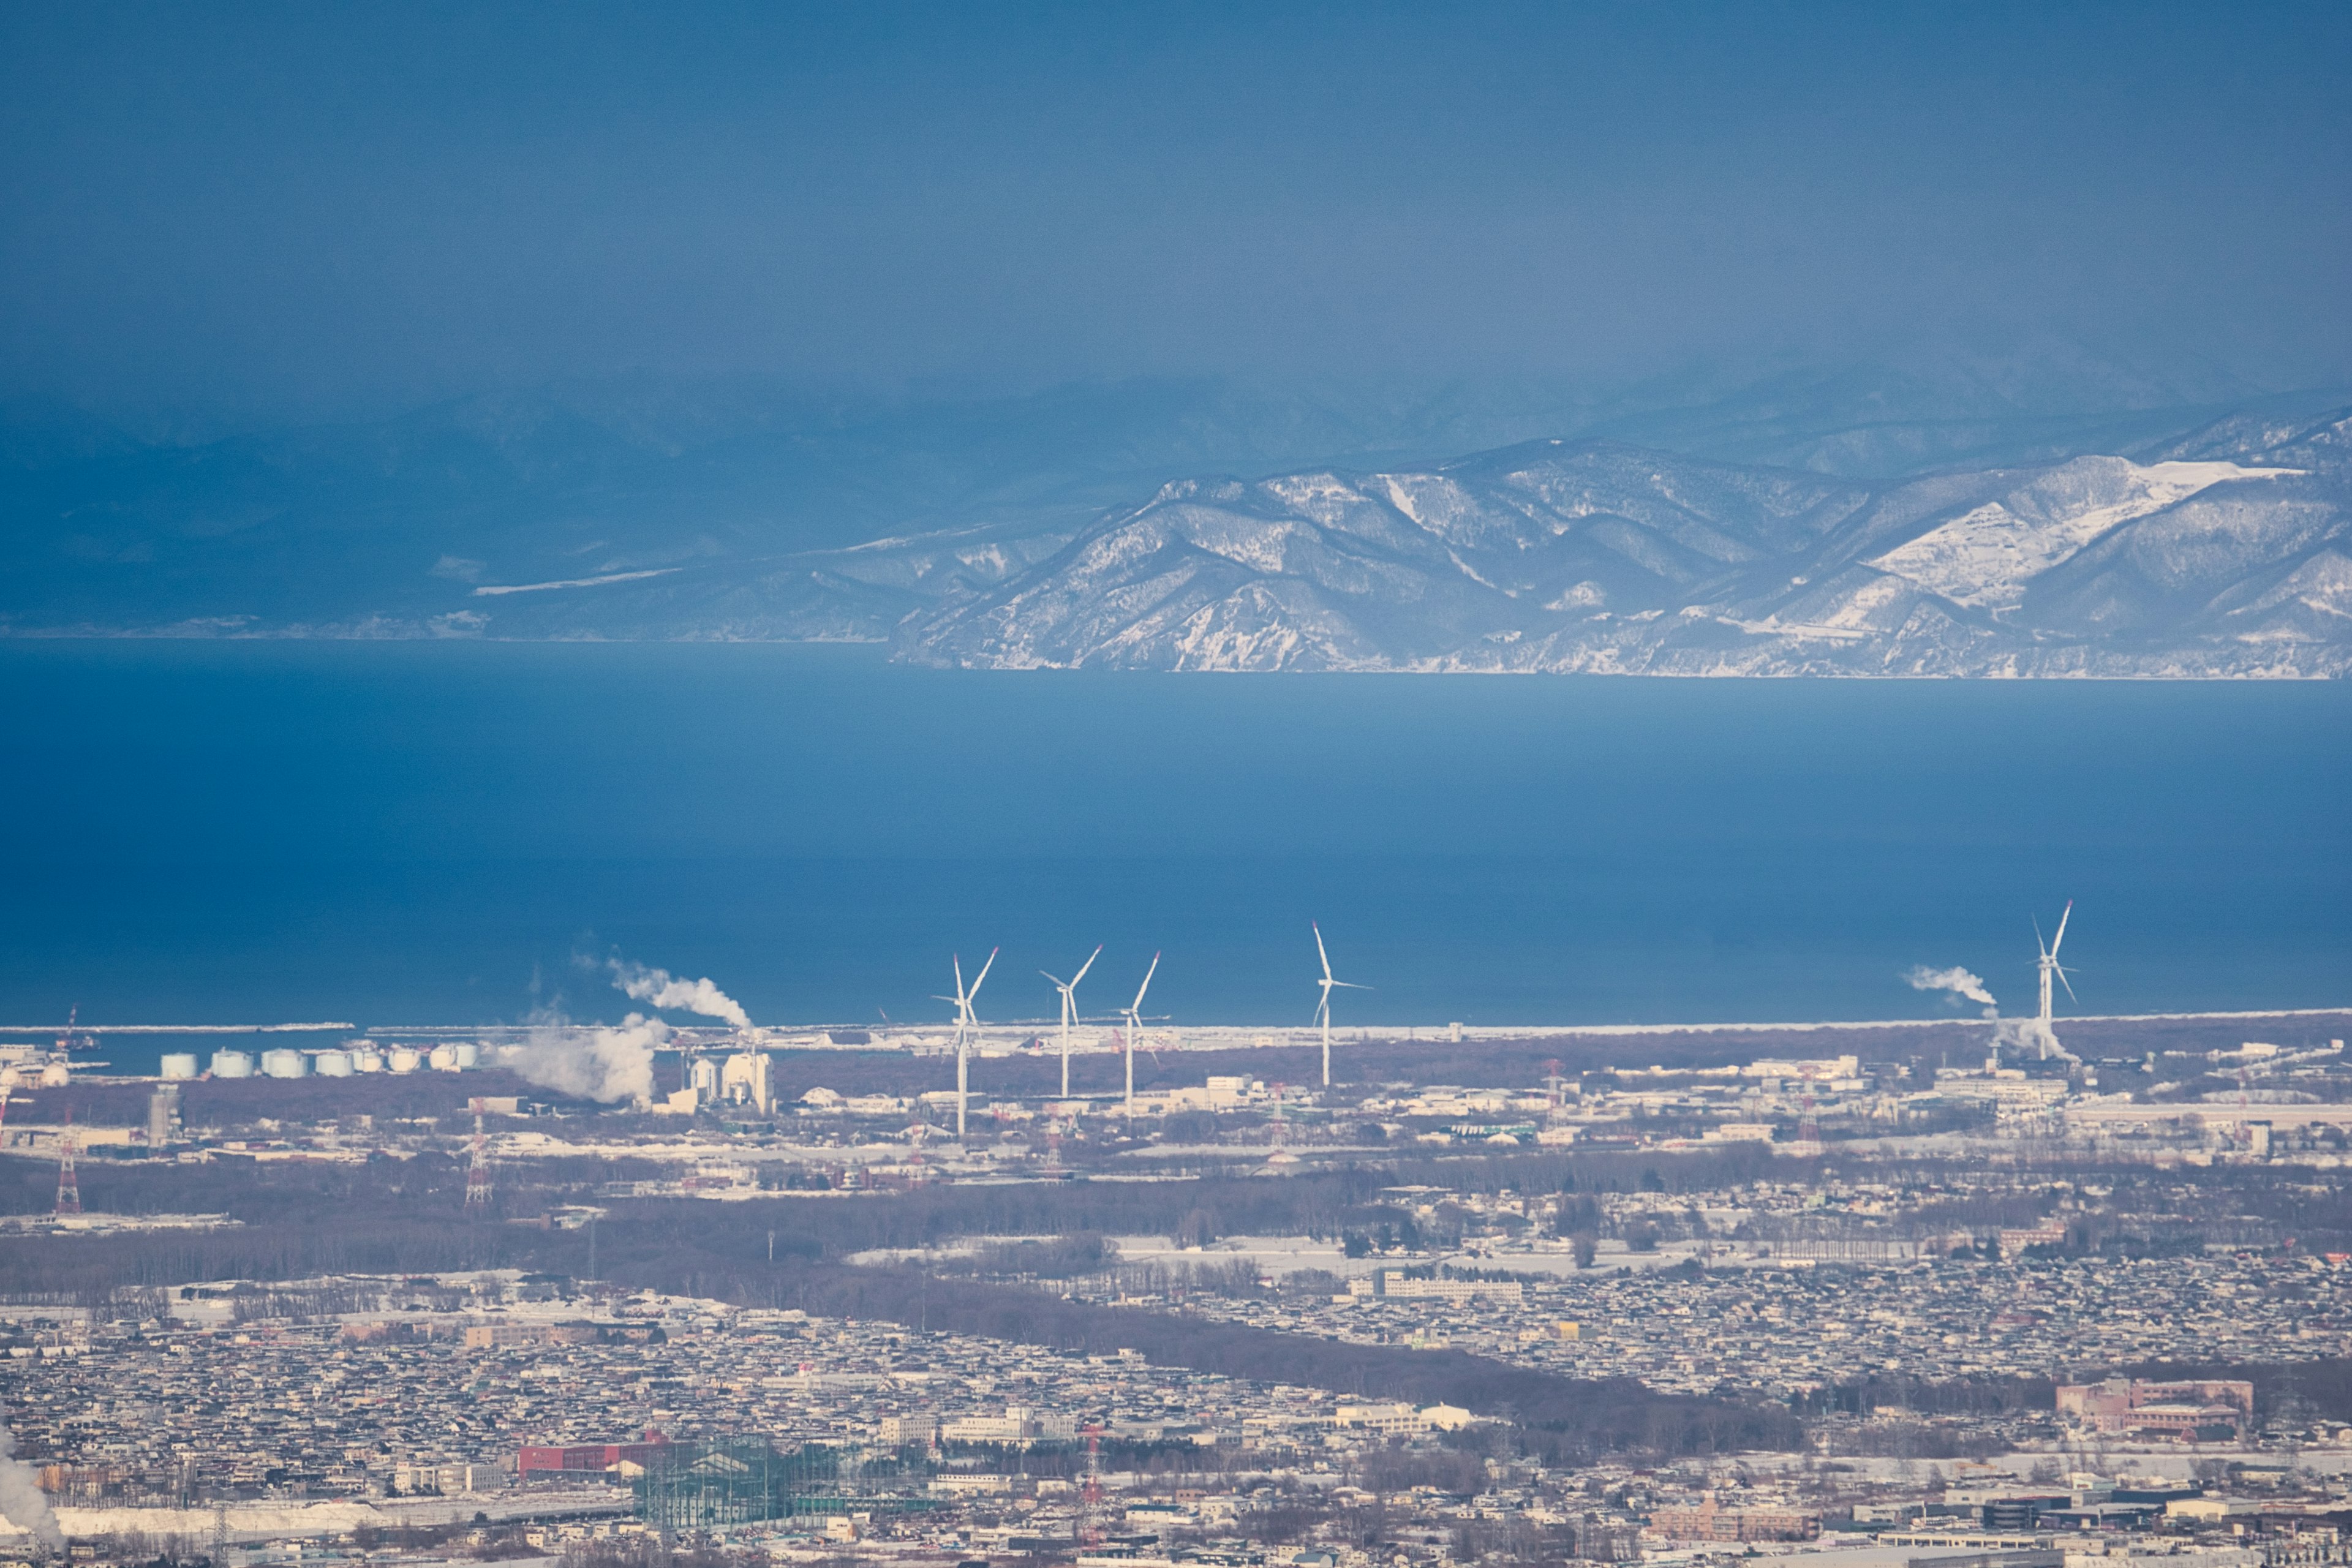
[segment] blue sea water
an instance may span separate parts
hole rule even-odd
[[[1340,1017],[1408,1024],[1832,1019],[1936,1016],[1950,1007],[1900,979],[1915,963],[1974,969],[2013,1010],[2030,1010],[2034,929],[2076,900],[2065,951],[2085,1013],[2335,1005],[2352,998],[2352,689],[2333,685],[1708,682],[1560,678],[1237,677],[936,671],[889,666],[876,649],[739,646],[119,642],[0,644],[0,709],[13,752],[0,778],[0,1021],[227,1022],[325,1016],[373,1025],[512,1020],[550,1003],[580,1018],[615,1017],[630,1005],[583,963],[615,954],[717,981],[764,1023],[944,1019],[950,954],[1003,950],[980,1008],[992,1021],[1051,1015],[1045,981],[1106,945],[1082,1001],[1108,1011],[1164,951],[1151,1001],[1179,1023],[1305,1024],[1316,997],[1310,919],[1321,921],[1340,975],[1376,987],[1340,997]]]

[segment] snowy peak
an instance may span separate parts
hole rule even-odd
[[[2226,461],[2166,461],[2142,466],[2116,457],[2085,457],[2060,465],[2000,499],[1981,504],[1873,559],[1869,564],[1908,580],[1958,605],[2002,612],[2021,605],[2028,583],[2118,525],[2149,515],[2220,484],[2242,479],[2275,478],[2300,470],[2243,467]]]
[[[1022,573],[961,592],[899,628],[901,656],[955,664],[1213,669],[1585,670],[1695,674],[1968,675],[2335,675],[2352,655],[2352,543],[2341,474],[2243,449],[2231,457],[2092,455],[2022,468],[1937,474],[1874,489],[1829,475],[1716,463],[1611,443],[1540,441],[1420,468],[1357,474],[1329,469],[1168,485],[1140,509],[1107,515]],[[2322,449],[2341,421],[2272,431],[2283,448]]]

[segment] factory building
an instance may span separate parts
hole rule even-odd
[[[766,1052],[743,1052],[729,1057],[724,1065],[717,1085],[719,1097],[731,1102],[749,1103],[764,1115],[773,1108],[772,1059]]]
[[[167,1082],[152,1091],[149,1099],[147,1122],[147,1142],[151,1149],[162,1149],[176,1140],[180,1126],[179,1096],[176,1084]]]

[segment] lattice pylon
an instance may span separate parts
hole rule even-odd
[[[485,1121],[486,1101],[479,1097],[469,1101],[474,1117],[474,1130],[471,1142],[471,1161],[468,1171],[465,1202],[467,1207],[488,1206],[491,1199],[492,1186]]]
[[[1085,1429],[1087,1447],[1087,1468],[1082,1490],[1078,1523],[1079,1542],[1082,1548],[1098,1548],[1103,1539],[1103,1489],[1100,1470],[1099,1447],[1102,1427],[1098,1423],[1090,1423]]]
[[[82,1211],[75,1163],[75,1147],[70,1108],[68,1109],[60,1145],[60,1157],[55,1210],[57,1215],[79,1215]]]

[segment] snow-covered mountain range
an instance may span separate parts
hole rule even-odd
[[[908,616],[895,634],[904,658],[963,665],[1224,670],[1581,671],[1695,675],[2325,677],[2352,669],[2352,416],[2302,423],[2232,419],[2142,453],[1930,474],[1877,486],[1797,469],[1726,465],[1607,442],[1536,441],[1414,470],[1183,480],[1165,486],[1144,505],[1102,517],[1055,550]]]
[[[2352,411],[2325,394],[2229,395],[2196,405],[2073,367],[2054,384],[1850,374],[1769,379],[1721,395],[1591,406],[1537,394],[1325,405],[1184,383],[1067,389],[1019,401],[897,405],[803,405],[754,391],[623,387],[469,401],[382,422],[196,440],[131,437],[71,415],[0,406],[0,634],[886,642],[906,660],[983,667],[1885,675],[2337,676],[2352,663]],[[1408,455],[1488,447],[1448,461]]]

